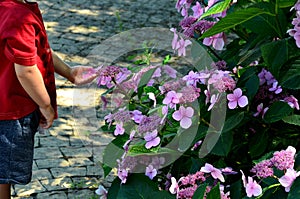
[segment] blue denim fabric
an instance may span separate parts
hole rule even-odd
[[[39,122],[39,115],[38,111],[36,111],[18,120],[0,120],[0,184],[27,184],[31,181],[32,171],[33,156],[34,140],[34,136],[36,132]]]

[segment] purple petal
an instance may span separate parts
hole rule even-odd
[[[236,96],[233,94],[228,94],[227,97],[228,100],[231,101],[235,101],[236,100]]]
[[[233,93],[236,97],[238,97],[242,96],[242,90],[239,88],[238,88],[234,90]]]
[[[173,119],[177,120],[175,121],[180,121],[182,118],[183,117],[180,111],[178,110],[179,111],[175,111],[172,115]]]
[[[237,101],[231,101],[233,102],[229,102],[228,105],[229,109],[235,109],[237,106]]]
[[[241,107],[245,107],[248,103],[248,98],[245,96],[243,96],[239,98],[238,101],[238,105]]]
[[[183,117],[180,121],[180,125],[182,128],[187,129],[191,126],[192,122],[192,120],[191,119],[187,117]]]
[[[149,148],[154,147],[158,145],[159,145],[160,141],[160,139],[161,138],[157,137],[152,140],[146,143],[145,146],[147,149],[151,149]]]
[[[192,117],[194,113],[194,112],[193,108],[189,107],[188,106],[185,110],[185,116],[190,117]]]

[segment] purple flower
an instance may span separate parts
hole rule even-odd
[[[225,44],[224,39],[225,36],[224,33],[220,33],[218,34],[217,34],[213,36],[206,38],[203,40],[203,44],[207,46],[211,46],[215,49],[218,50],[222,50]]]
[[[269,88],[269,91],[275,92],[275,94],[278,94],[282,92],[282,90],[281,86],[278,86],[278,81],[274,81],[271,88]]]
[[[280,184],[284,187],[285,187],[285,191],[288,192],[289,192],[292,185],[295,179],[300,175],[300,171],[298,172],[297,173],[294,169],[290,168],[289,170],[288,168],[284,176],[282,176],[279,180]]]
[[[139,124],[142,120],[144,116],[139,110],[135,110],[131,112],[132,115],[132,119],[135,120],[133,121]]]
[[[208,106],[208,111],[210,111],[218,100],[219,96],[219,94],[213,94],[210,99],[210,103],[211,103],[209,107]]]
[[[147,132],[147,133],[144,138],[146,142],[145,146],[148,150],[149,149],[153,147],[158,146],[160,142],[160,137],[158,137],[158,133],[157,130],[155,130],[151,132]]]
[[[200,171],[206,173],[210,173],[211,175],[214,179],[218,179],[222,182],[225,182],[225,180],[222,174],[221,170],[214,167],[211,164],[207,163],[206,163],[204,167],[201,167]]]
[[[187,129],[192,125],[192,121],[191,119],[194,113],[194,112],[193,108],[189,107],[186,108],[182,106],[181,107],[180,105],[179,110],[175,111],[172,115],[173,119],[177,120],[175,121],[180,121],[180,126],[185,129]]]
[[[127,140],[123,146],[123,149],[127,152],[128,152],[129,146],[129,144],[133,139],[136,132],[133,130],[130,134],[129,140]]]
[[[292,95],[289,96],[284,98],[285,99],[283,100],[289,104],[291,108],[297,108],[295,109],[299,110],[299,104],[297,98],[296,98]]]
[[[164,99],[162,103],[168,105],[169,105],[170,108],[174,108],[176,104],[178,104],[180,101],[179,100],[182,95],[181,93],[177,93],[174,91],[169,91]]]
[[[225,175],[235,174],[239,173],[235,171],[230,167],[226,167],[222,169],[221,168],[222,173],[226,174]]]
[[[192,7],[193,13],[193,17],[198,18],[204,13],[204,9],[201,4],[197,1],[195,6]]]
[[[233,91],[233,94],[229,94],[228,93],[227,98],[229,102],[228,105],[229,109],[234,109],[238,106],[237,105],[243,108],[244,107],[248,104],[248,98],[246,96],[242,95],[242,90],[239,88],[238,88]]]
[[[186,56],[186,47],[192,44],[193,43],[189,40],[184,40],[181,36],[181,38],[176,44],[176,48],[175,48],[178,52],[178,56]]]
[[[108,191],[101,185],[100,184],[97,190],[95,190],[95,193],[100,196],[100,199],[107,199],[107,197]]]
[[[117,124],[116,123],[116,128],[114,132],[114,134],[115,136],[122,135],[124,134],[125,130],[123,127],[123,123],[122,122]]]
[[[208,78],[209,76],[209,74],[205,75],[207,76],[202,75],[202,77],[199,73],[192,71],[191,71],[187,74],[189,75],[187,75],[182,78],[185,82],[186,80],[186,84],[189,85],[196,87],[197,87],[197,83],[202,80],[200,79],[202,78]]]
[[[152,180],[157,174],[157,170],[151,165],[148,165],[150,166],[146,167],[145,175],[147,176]]]
[[[260,103],[257,107],[257,112],[252,115],[255,117],[256,117],[260,115],[261,113],[262,117],[263,119],[265,114],[269,108],[268,107],[264,108],[263,105],[263,103]]]
[[[173,39],[172,42],[172,49],[175,50],[176,48],[177,43],[178,41],[178,37],[180,36],[178,36],[176,28],[171,28],[170,31],[174,33]]]
[[[260,185],[254,180],[253,179],[252,177],[248,177],[248,183],[245,176],[243,172],[241,170],[242,176],[243,184],[246,190],[247,197],[258,196],[262,194],[262,189]]]
[[[164,65],[163,68],[164,72],[169,76],[174,79],[177,77],[177,71],[168,65]]]
[[[251,170],[251,172],[255,173],[256,176],[260,178],[266,178],[272,176],[273,176],[274,172],[273,171],[273,165],[272,161],[268,160],[264,160],[260,162],[255,165]]]
[[[268,71],[264,69],[262,69],[262,70],[258,75],[258,76],[260,80],[260,85],[264,85],[262,84],[267,83],[267,85],[269,85],[273,84],[274,81],[276,81],[273,75]]]
[[[122,184],[126,183],[128,175],[128,171],[125,169],[119,169],[118,172],[118,176],[121,181],[121,183],[124,183]]]

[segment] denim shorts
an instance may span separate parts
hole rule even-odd
[[[34,136],[37,130],[39,123],[39,115],[38,111],[34,111],[34,112],[20,119],[16,120],[0,120],[0,184],[27,184],[31,181],[32,171],[33,158],[34,140]]]

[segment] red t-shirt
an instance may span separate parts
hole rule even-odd
[[[46,31],[43,24],[43,20],[37,3],[22,3],[16,0],[0,0],[0,13],[1,18],[0,23],[0,120],[5,120],[18,119],[25,116],[37,109],[37,105],[26,92],[18,81],[14,67],[14,63],[26,66],[31,66],[36,64],[43,77],[45,85],[51,99],[52,106],[56,111],[56,92],[54,72],[54,67],[52,59],[52,55],[47,36]]]

